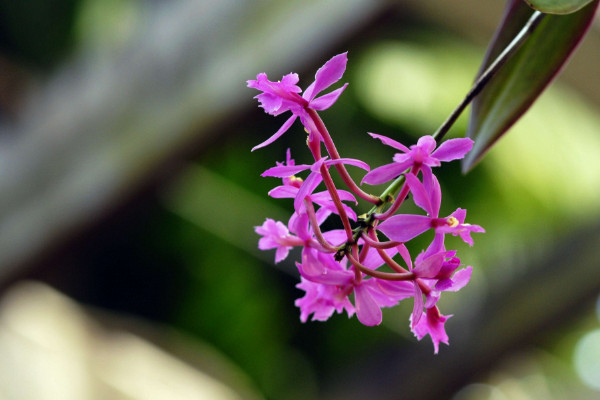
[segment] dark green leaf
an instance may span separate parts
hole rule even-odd
[[[462,162],[463,171],[468,171],[501,136],[521,117],[559,72],[585,34],[591,23],[600,0],[595,0],[580,11],[567,15],[547,15],[525,43],[505,64],[476,98],[473,102],[467,135],[475,141],[473,149]],[[517,34],[532,15],[533,10],[520,0],[510,0],[504,16],[489,47],[480,72],[486,69]]]
[[[567,14],[572,13],[579,10],[591,2],[593,0],[525,0],[531,7],[535,9],[545,13],[556,14]]]

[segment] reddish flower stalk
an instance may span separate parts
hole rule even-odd
[[[339,159],[341,158],[333,141],[321,118],[315,110],[307,109],[307,111],[319,132],[330,157],[333,159]],[[379,197],[366,193],[356,184],[347,171],[343,164],[336,164],[335,167],[342,179],[349,189],[351,191],[359,197],[373,204],[380,204],[381,200]]]
[[[407,270],[402,267],[396,262],[382,249],[377,249],[377,251],[386,264],[395,271],[399,273],[404,273],[408,272]]]
[[[335,246],[331,245],[324,237],[320,229],[313,203],[307,198],[304,199],[304,204],[306,208],[307,214],[309,218],[312,230],[318,242],[328,251],[334,253],[338,250]]]
[[[409,188],[406,182],[404,182],[399,194],[394,200],[393,204],[384,212],[380,214],[375,213],[374,218],[378,220],[385,220],[396,213],[406,198],[409,192]],[[418,168],[419,167],[415,166],[411,169],[410,173],[414,173],[414,174],[418,173]]]
[[[353,238],[353,234],[351,226],[345,210],[340,199],[338,192],[326,166],[322,165],[320,170],[323,181],[339,213],[339,215],[348,238],[348,241],[352,242]]]
[[[374,248],[379,249],[389,249],[397,246],[401,243],[393,241],[381,242],[375,240],[369,237],[370,236],[363,231],[361,233],[361,237],[365,242],[368,245]]]
[[[349,261],[361,272],[366,275],[376,278],[389,281],[409,281],[415,279],[415,274],[411,272],[406,271],[402,273],[391,273],[372,270],[367,267],[363,265],[352,255],[348,254],[347,256]]]

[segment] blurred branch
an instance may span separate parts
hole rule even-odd
[[[57,242],[95,220],[125,196],[130,195],[147,182],[164,162],[190,144],[208,139],[216,126],[251,102],[251,97],[246,93],[244,81],[265,70],[280,73],[304,66],[324,50],[360,27],[383,7],[384,1],[349,0],[345,1],[259,1],[255,2],[182,0],[176,2],[160,3],[145,11],[148,17],[123,48],[82,53],[48,80],[42,88],[33,93],[18,122],[13,126],[0,126],[5,141],[0,145],[0,279]]]

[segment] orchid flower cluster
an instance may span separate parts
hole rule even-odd
[[[454,250],[445,249],[445,235],[457,236],[472,246],[471,232],[485,232],[480,226],[465,223],[466,210],[459,208],[448,216],[440,217],[441,194],[440,185],[432,170],[442,163],[463,158],[473,145],[469,138],[450,139],[438,145],[433,136],[424,136],[414,145],[408,147],[388,137],[371,133],[372,137],[397,150],[392,162],[372,170],[365,162],[355,159],[341,158],[328,131],[317,112],[330,108],[346,88],[347,84],[322,96],[317,97],[321,92],[341,79],[346,68],[348,54],[344,53],[333,57],[318,70],[314,82],[303,92],[297,85],[299,78],[295,73],[286,74],[279,82],[270,81],[265,73],[258,74],[257,79],[247,81],[248,86],[262,92],[256,97],[266,113],[276,116],[289,111],[293,114],[274,135],[252,149],[257,149],[272,143],[287,131],[298,117],[308,134],[307,144],[314,163],[296,165],[289,149],[285,161],[265,171],[261,176],[281,178],[283,183],[268,192],[272,198],[294,198],[294,212],[287,224],[270,219],[254,229],[261,237],[258,244],[261,250],[275,249],[275,263],[284,260],[292,247],[302,247],[301,262],[296,263],[302,281],[296,286],[306,293],[294,303],[300,308],[300,320],[305,323],[312,314],[312,320],[326,321],[334,312],[355,315],[361,323],[368,326],[379,325],[382,320],[382,307],[392,307],[402,300],[412,298],[415,304],[409,320],[412,331],[419,340],[429,334],[437,354],[440,342],[449,344],[444,324],[451,315],[442,315],[436,304],[444,291],[457,291],[469,283],[472,267],[462,265]],[[353,166],[367,171],[360,184],[376,185],[391,182],[388,187],[379,197],[365,192],[349,175],[345,166]],[[433,231],[432,243],[413,259],[405,243],[428,231]],[[396,214],[409,195],[415,203],[426,215]],[[357,204],[356,196],[373,204],[371,210],[359,216],[348,203]],[[323,231],[323,222],[334,214],[341,220],[342,229]],[[332,168],[336,170],[348,190],[337,189],[331,175]],[[301,173],[309,173],[305,179],[297,177]],[[323,146],[328,155],[321,154]]]

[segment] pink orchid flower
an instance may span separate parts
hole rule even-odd
[[[294,205],[296,212],[300,213],[304,211],[304,200],[307,198],[327,210],[334,213],[338,212],[332,200],[331,194],[328,191],[313,193],[314,191],[322,181],[321,168],[323,166],[329,167],[333,165],[340,164],[352,165],[368,171],[370,169],[367,164],[359,160],[344,158],[333,160],[328,160],[325,156],[312,165],[300,164],[302,165],[280,165],[268,169],[260,176],[267,177],[289,178],[300,172],[310,169],[311,173],[298,187],[298,178],[294,179],[294,184],[278,186],[270,191],[269,195],[274,198],[294,198]],[[337,190],[340,200],[345,201],[352,201],[356,204],[356,199],[352,194],[344,190]],[[356,215],[353,209],[343,205],[350,218],[356,220]]]
[[[413,295],[412,283],[402,281],[386,281],[375,278],[371,278],[356,280],[355,271],[346,268],[346,261],[339,262],[335,261],[332,254],[328,254],[316,252],[305,252],[301,263],[296,263],[304,281],[311,281],[313,285],[305,284],[297,287],[304,289],[308,287],[310,289],[303,298],[299,299],[296,303],[301,309],[301,317],[312,312],[316,313],[314,319],[318,319],[317,315],[331,315],[334,309],[339,311],[343,308],[348,295],[354,292],[355,302],[354,310],[360,322],[367,326],[379,325],[382,320],[381,308],[394,306],[401,300]],[[375,269],[384,264],[383,259],[374,251],[370,251],[362,264],[368,268]],[[333,286],[335,288],[325,288],[315,289],[314,285]],[[395,250],[390,249],[386,250],[390,256],[394,256]],[[332,292],[336,295],[331,297]]]
[[[299,93],[303,91],[296,85],[299,80],[298,75],[294,73],[287,74],[278,82],[269,81],[265,72],[258,74],[256,80],[247,80],[248,87],[257,89],[264,92],[254,97],[260,102],[260,106],[269,114],[276,116],[287,111],[291,111],[293,115],[287,120],[277,132],[264,142],[254,147],[252,151],[266,146],[272,143],[287,131],[298,117],[310,134],[318,136],[318,132],[306,110],[311,109],[319,111],[327,109],[335,103],[348,84],[344,84],[342,87],[320,97],[316,97],[319,93],[338,81],[345,71],[347,62],[347,53],[343,53],[333,57],[322,66],[316,73],[315,80],[300,97]]]
[[[429,215],[398,214],[384,221],[376,228],[392,240],[400,242],[406,242],[430,229],[435,229],[435,233],[451,233],[455,236],[459,236],[472,247],[473,241],[470,235],[472,231],[482,233],[486,231],[479,225],[465,224],[466,210],[459,208],[447,217],[439,219],[439,212],[441,201],[441,190],[437,178],[427,170],[423,170],[424,184],[413,174],[406,174],[406,182],[410,188],[415,204],[426,211]]]
[[[427,335],[430,335],[434,346],[434,353],[437,354],[439,350],[439,343],[441,342],[447,344],[449,343],[449,339],[446,333],[444,324],[452,315],[445,316],[440,313],[438,308],[434,306],[426,311],[415,326],[412,323],[413,315],[410,316],[411,325],[411,329],[418,340],[420,340]]]
[[[304,240],[290,233],[288,229],[282,222],[267,218],[263,224],[263,225],[255,227],[255,232],[262,236],[259,241],[258,245],[260,250],[265,250],[276,249],[275,262],[277,263],[283,260],[288,256],[289,252],[292,247],[304,245]]]
[[[373,185],[381,184],[396,178],[409,168],[415,166],[420,168],[424,167],[429,170],[433,167],[441,166],[441,162],[450,161],[463,158],[467,152],[471,150],[473,142],[470,138],[463,138],[451,139],[444,142],[436,149],[436,140],[431,136],[424,136],[419,139],[416,145],[412,145],[410,149],[398,142],[390,138],[372,133],[368,134],[374,138],[381,140],[383,144],[393,147],[401,151],[401,153],[396,153],[393,158],[394,162],[374,169],[364,176],[362,182]]]

